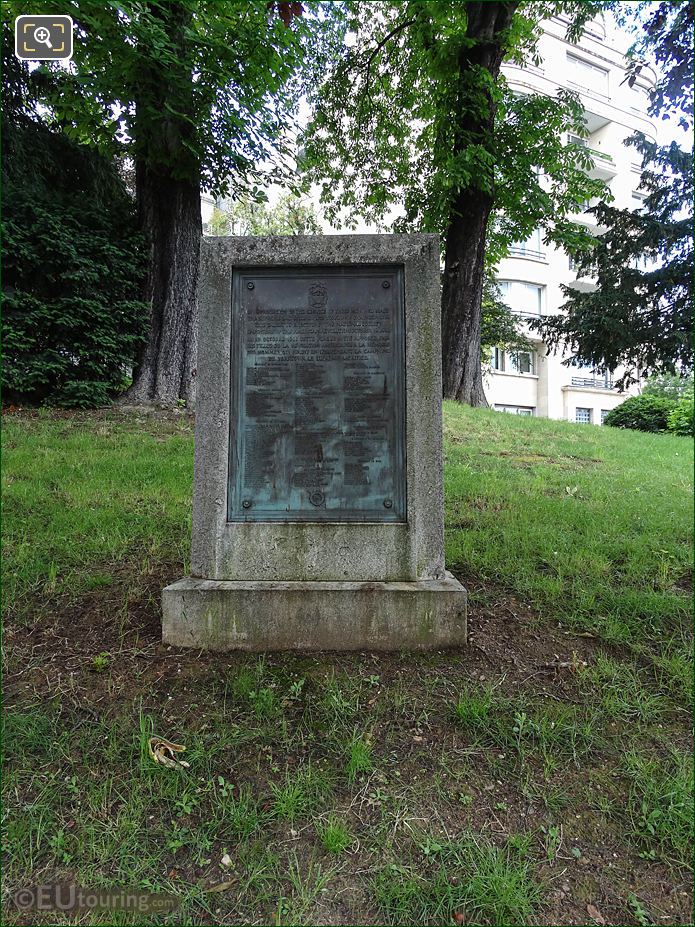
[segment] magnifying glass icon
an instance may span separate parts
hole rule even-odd
[[[35,41],[38,43],[45,44],[51,50],[53,47],[50,41],[50,32],[48,28],[41,26],[34,30],[33,36]]]

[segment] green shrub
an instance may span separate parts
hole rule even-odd
[[[686,436],[693,436],[694,432],[694,419],[695,413],[694,400],[692,395],[682,398],[677,405],[668,415],[667,423],[668,431],[674,434]]]
[[[149,311],[140,298],[145,262],[144,242],[137,232],[134,204],[114,166],[96,151],[80,145],[39,122],[17,114],[3,121],[2,207],[4,220],[4,291],[2,329],[3,355],[2,383],[5,401],[32,404],[44,402],[70,407],[87,407],[106,404],[122,387],[146,339]]]
[[[675,400],[669,398],[649,395],[641,395],[630,398],[614,409],[607,415],[604,423],[612,427],[627,428],[647,432],[660,432],[667,430],[669,413],[675,409],[676,405]]]

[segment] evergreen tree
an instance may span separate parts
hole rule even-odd
[[[579,256],[577,273],[595,277],[596,288],[588,293],[565,287],[566,302],[561,313],[536,325],[551,346],[569,347],[574,355],[567,361],[609,370],[622,366],[627,370],[616,385],[623,386],[645,375],[693,369],[693,154],[675,142],[661,147],[638,133],[628,140],[642,155],[641,187],[646,193],[642,208],[632,212],[601,203],[592,209],[598,224],[606,229],[592,249]],[[639,4],[641,12],[649,14],[643,26],[643,38],[635,47],[632,79],[642,66],[635,55],[650,56],[663,71],[651,95],[650,114],[675,121],[690,132],[693,127],[693,22],[695,13],[692,0],[667,0],[658,4]]]
[[[147,336],[147,305],[139,299],[147,260],[144,242],[137,230],[134,204],[114,166],[94,149],[81,146],[41,122],[32,99],[27,69],[14,57],[11,30],[3,28],[3,58],[6,93],[2,127],[3,146],[2,197],[4,259],[2,336],[3,344],[2,386],[5,401],[34,403],[46,400],[66,406],[86,407],[103,404],[121,390]]]

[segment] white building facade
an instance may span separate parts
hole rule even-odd
[[[640,159],[636,150],[622,143],[637,130],[654,140],[655,132],[653,121],[647,116],[648,94],[656,78],[652,69],[643,66],[633,87],[626,83],[626,59],[607,35],[603,21],[593,21],[577,46],[564,39],[568,21],[560,16],[547,22],[539,44],[542,67],[506,65],[502,68],[512,89],[520,93],[541,93],[553,96],[561,86],[578,93],[583,104],[588,135],[587,140],[572,139],[588,146],[595,162],[590,176],[606,181],[614,198],[613,205],[620,208],[637,208],[640,204]],[[486,395],[491,406],[500,411],[586,423],[601,424],[607,412],[619,405],[628,395],[613,389],[613,381],[621,371],[604,377],[589,369],[563,366],[562,362],[568,355],[550,353],[537,334],[522,323],[522,329],[534,346],[532,352],[506,352],[495,348],[485,372]],[[564,301],[561,284],[587,289],[592,287],[590,280],[577,280],[572,262],[563,251],[543,244],[540,230],[526,241],[513,246],[508,257],[499,264],[498,280],[505,302],[523,319],[555,314]],[[585,214],[572,217],[596,233],[595,217]]]

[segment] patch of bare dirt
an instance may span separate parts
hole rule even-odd
[[[376,768],[393,771],[395,755],[401,783],[423,783],[421,802],[410,809],[414,820],[447,836],[468,831],[485,833],[502,843],[510,835],[559,827],[557,848],[540,868],[546,902],[541,923],[575,925],[591,923],[626,924],[636,919],[626,900],[634,893],[660,924],[684,924],[690,921],[692,893],[690,875],[679,875],[660,863],[644,860],[620,831],[591,803],[588,781],[598,774],[614,780],[617,774],[600,754],[562,772],[561,787],[572,798],[571,811],[552,811],[513,775],[513,760],[492,745],[487,753],[473,750],[471,740],[452,720],[456,694],[466,685],[492,683],[510,698],[520,693],[571,705],[581,701],[576,669],[593,662],[603,645],[592,636],[578,636],[540,617],[516,597],[486,586],[472,577],[459,577],[471,594],[468,648],[419,654],[334,653],[269,654],[268,664],[305,675],[309,691],[320,692],[328,676],[335,672],[378,678],[373,699],[375,713],[381,694],[396,686],[405,687],[413,704],[426,703],[434,688],[445,697],[425,719],[410,722],[390,709],[373,719]],[[133,577],[124,566],[111,586],[90,592],[74,602],[58,599],[41,606],[31,624],[5,627],[6,672],[4,676],[6,708],[56,700],[79,717],[103,718],[129,711],[137,699],[157,712],[172,733],[201,726],[214,682],[222,680],[232,667],[249,661],[248,654],[222,654],[175,649],[161,644],[160,589],[181,575],[180,564],[168,564],[140,580],[137,594],[132,593]],[[321,924],[380,923],[360,878],[350,876],[374,864],[357,852],[349,872],[341,873],[330,897],[320,902]],[[453,774],[452,795],[460,787],[471,796],[467,803],[432,797],[427,786],[437,780],[446,790],[446,767],[455,771],[458,763],[467,771],[463,783]],[[290,840],[299,860],[314,858],[316,843],[312,833],[289,836],[280,828],[277,840]],[[364,789],[356,825],[368,829],[381,814]],[[261,745],[249,745],[247,776],[267,790],[268,782],[259,778]],[[182,867],[179,877],[192,880],[208,877],[205,871]],[[285,767],[304,759],[275,753],[275,761]],[[96,669],[101,654],[108,658],[108,673]],[[366,721],[373,705],[365,705]]]

